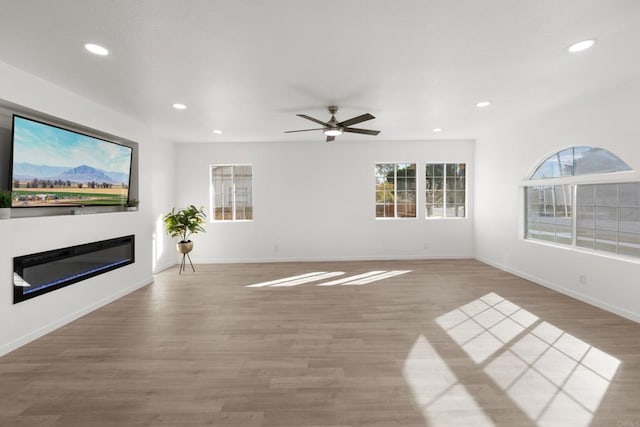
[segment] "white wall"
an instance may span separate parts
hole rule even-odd
[[[253,163],[254,221],[234,223],[228,222],[207,223],[207,233],[194,236],[195,247],[192,256],[194,262],[217,262],[301,260],[436,258],[465,258],[474,256],[472,210],[468,219],[424,220],[424,194],[418,193],[418,219],[375,220],[375,164],[383,162],[414,162],[418,163],[419,188],[424,189],[424,163],[429,162],[465,162],[468,166],[468,174],[473,177],[474,147],[473,141],[432,141],[386,142],[375,139],[351,141],[347,137],[339,138],[333,143],[326,143],[319,132],[318,141],[196,144],[181,144],[176,163],[177,207],[191,204],[209,206],[209,164]],[[469,207],[473,205],[473,191],[468,190]]]
[[[175,181],[175,143],[164,141],[156,139],[153,144],[151,158],[152,165],[151,182],[153,193],[151,203],[153,233],[152,238],[152,266],[154,274],[176,264],[177,258],[174,241],[165,233],[162,217],[174,207],[175,193]]]
[[[2,241],[0,248],[0,356],[86,313],[152,281],[151,252],[152,227],[151,200],[151,169],[149,144],[151,138],[143,125],[45,81],[0,62],[0,98],[5,103],[11,103],[140,143],[139,176],[140,180],[139,197],[142,201],[139,212],[116,212],[91,215],[18,218],[0,221],[0,234]],[[136,263],[18,304],[13,305],[12,282],[12,257],[26,254],[120,236],[134,233],[136,237]]]
[[[538,162],[562,148],[574,145],[585,145],[606,148],[619,156],[636,170],[640,170],[640,128],[638,124],[638,100],[640,96],[640,79],[578,100],[573,103],[528,119],[520,123],[488,132],[478,137],[476,151],[476,203],[475,214],[476,258],[634,320],[640,321],[640,261],[625,261],[581,251],[522,240],[524,198],[521,186]],[[587,284],[579,284],[579,277],[586,274]]]

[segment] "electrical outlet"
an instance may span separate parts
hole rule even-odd
[[[587,278],[586,274],[580,274],[579,277],[579,284],[584,285],[588,284],[587,283]]]
[[[275,244],[273,247],[274,254],[275,253],[279,252],[279,245]]]

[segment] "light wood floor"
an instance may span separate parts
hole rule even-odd
[[[157,275],[155,283],[84,317],[0,359],[0,426],[297,426],[590,426],[640,427],[640,325],[579,302],[475,261],[422,261],[200,265],[179,277],[175,268]],[[345,275],[295,286],[245,287],[252,284],[320,271],[343,271]],[[408,270],[412,272],[361,285],[316,286],[348,276],[361,274],[374,270]]]

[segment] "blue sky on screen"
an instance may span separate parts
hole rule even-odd
[[[129,173],[131,149],[114,143],[110,143],[105,141],[17,117],[15,117],[14,130],[14,152],[13,163],[20,163],[25,162],[38,165],[74,167],[85,165],[98,169],[113,172]]]

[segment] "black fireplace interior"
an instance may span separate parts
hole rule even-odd
[[[27,255],[14,258],[14,304],[104,273],[134,263],[134,235],[122,237],[54,250]]]

